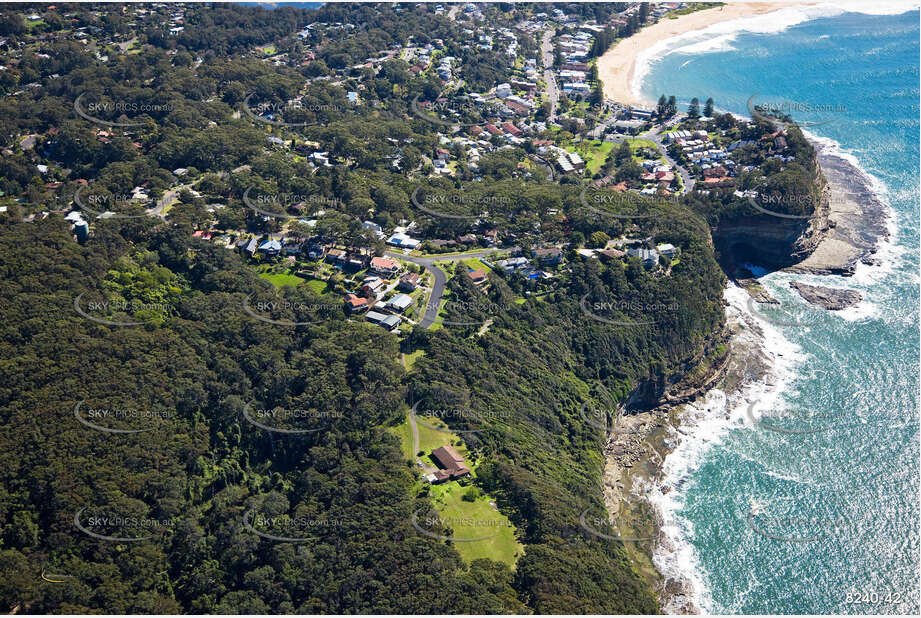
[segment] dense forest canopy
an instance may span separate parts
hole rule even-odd
[[[602,513],[604,432],[579,413],[586,405],[611,409],[651,406],[722,341],[724,276],[715,258],[709,227],[753,211],[729,192],[693,193],[678,200],[615,194],[616,208],[592,207],[585,197],[589,178],[555,176],[536,154],[534,142],[497,145],[474,165],[430,113],[445,83],[392,50],[436,46],[439,55],[456,58],[458,121],[473,125],[482,113],[465,103],[519,70],[498,45],[472,45],[464,26],[426,4],[326,4],[314,10],[217,4],[183,6],[182,26],[162,8],[137,14],[131,4],[5,5],[0,12],[0,149],[0,275],[0,363],[0,606],[17,613],[656,613],[659,604],[620,543],[589,534],[578,525],[580,512]],[[530,258],[551,245],[569,267],[550,287],[494,268],[478,287],[462,263],[451,263],[444,328],[392,333],[348,316],[339,297],[305,285],[274,287],[242,252],[205,241],[202,233],[243,232],[262,241],[281,234],[382,256],[385,242],[368,229],[408,227],[429,251],[437,241],[496,231],[502,250]],[[480,464],[474,482],[513,523],[523,549],[514,566],[485,558],[464,562],[454,543],[418,533],[412,519],[436,509],[395,432],[412,406],[472,411],[463,445]],[[745,151],[752,169],[742,187],[810,193],[816,171],[811,149],[795,127],[786,134],[793,161],[776,175],[756,147]],[[602,23],[628,3],[485,4],[486,20],[509,29],[537,10],[560,10]],[[671,242],[681,260],[585,259],[578,251],[628,237],[648,247]],[[71,210],[94,213],[91,236],[76,240],[67,216]],[[432,173],[439,149],[455,158],[452,176]],[[151,213],[131,198],[138,191],[171,209]],[[604,30],[595,41],[594,56],[627,31]],[[298,415],[259,417],[280,431],[255,424],[252,414],[280,410]],[[532,32],[518,39],[531,56],[540,52]],[[253,319],[250,303],[266,307],[271,319]],[[628,146],[621,168],[639,168]],[[757,137],[771,126],[764,123],[738,138]]]

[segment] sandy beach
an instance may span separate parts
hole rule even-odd
[[[640,53],[659,42],[686,33],[704,29],[713,24],[725,21],[764,14],[795,5],[795,3],[771,3],[734,3],[681,16],[676,19],[665,18],[653,25],[644,28],[632,36],[625,39],[609,49],[598,61],[599,76],[603,82],[605,97],[618,102],[631,105],[639,105],[650,102],[640,100],[631,90],[631,84],[635,70],[637,57]]]

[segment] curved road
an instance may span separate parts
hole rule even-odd
[[[506,249],[492,248],[469,253],[440,256],[411,256],[398,252],[388,251],[384,253],[389,257],[408,261],[423,267],[433,275],[434,281],[431,294],[427,303],[424,315],[418,324],[425,329],[430,328],[436,321],[438,314],[441,300],[444,294],[448,276],[434,264],[437,262],[448,262],[471,258],[479,258],[500,251],[514,251],[516,248]]]
[[[668,154],[667,148],[663,143],[660,136],[663,127],[658,127],[648,132],[644,136],[652,140],[657,146],[660,152],[666,160],[678,173],[682,182],[682,189],[681,194],[685,194],[693,190],[696,180],[691,176],[689,172]]]

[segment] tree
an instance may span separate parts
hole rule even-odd
[[[699,101],[697,97],[693,97],[691,101],[688,108],[688,117],[697,119],[700,116]]]
[[[658,100],[656,107],[656,113],[657,117],[662,118],[666,117],[667,106],[667,102],[666,98],[663,93]]]
[[[624,140],[616,151],[615,160],[618,167],[631,160],[632,158],[632,152],[628,142]]]
[[[668,117],[674,117],[677,113],[677,103],[675,95],[671,95],[668,100],[666,113]]]
[[[704,107],[703,114],[706,117],[713,117],[713,111],[714,103],[712,97],[707,99]]]
[[[591,248],[603,248],[607,243],[611,239],[609,235],[602,231],[597,231],[592,233],[589,240]]]

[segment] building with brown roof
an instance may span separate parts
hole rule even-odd
[[[451,480],[470,475],[470,470],[465,464],[462,456],[450,445],[446,445],[432,450],[431,457],[441,469],[434,472],[435,482],[441,482],[447,480]]]
[[[477,270],[468,271],[469,278],[473,281],[473,283],[478,285],[487,281],[487,273],[482,269],[475,269]]]

